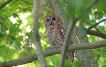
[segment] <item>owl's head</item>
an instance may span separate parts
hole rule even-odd
[[[53,14],[46,16],[45,21],[45,25],[50,26],[50,25],[54,25],[58,23],[60,23],[61,20],[60,19],[57,15]]]

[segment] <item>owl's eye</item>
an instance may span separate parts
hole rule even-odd
[[[55,21],[57,19],[54,17],[52,17],[52,21]]]
[[[49,19],[45,20],[48,22],[51,20]]]

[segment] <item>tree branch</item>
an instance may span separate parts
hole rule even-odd
[[[59,0],[50,0],[51,5],[52,4],[51,8],[52,6],[57,16],[58,15],[61,19],[66,28],[67,25],[68,27],[68,21],[66,19],[65,11],[63,9]]]
[[[106,20],[106,18],[101,20],[97,23],[96,23],[88,28],[87,31],[88,31],[92,28],[96,26],[102,22]]]
[[[61,57],[59,65],[59,67],[64,67],[64,64],[67,52],[67,49],[69,45],[72,32],[73,29],[75,24],[75,23],[80,19],[76,18],[71,22],[70,23],[68,29],[66,33],[65,40],[63,44],[63,46],[62,53],[60,54],[62,54]]]
[[[86,32],[90,35],[92,35],[96,36],[106,39],[106,34],[96,31],[92,30],[90,30]]]
[[[22,1],[31,5],[33,4],[31,3],[26,0],[22,0]]]
[[[79,61],[80,61],[83,67],[90,67],[90,66],[93,66],[91,65],[92,63],[91,62],[89,63],[89,60],[88,57],[86,56],[87,53],[84,53],[85,50],[78,50],[78,51],[76,51],[75,55],[76,55],[76,58],[78,58]],[[80,36],[80,39],[79,40],[82,40],[81,42],[84,42],[84,40],[86,40],[87,37],[86,37],[86,31],[80,31],[80,32],[78,32],[79,36]],[[88,7],[85,9],[85,12],[88,11],[100,0],[94,0],[88,5]],[[80,14],[79,18],[81,17],[82,14]],[[80,24],[81,24],[79,27],[81,27],[81,25],[83,25],[83,24],[81,24],[81,21]],[[89,53],[90,51],[88,51]],[[92,56],[92,55],[89,55]],[[96,66],[96,63],[95,66]],[[81,34],[81,36],[80,35]],[[80,30],[81,30],[81,29]],[[79,33],[80,33],[80,34]],[[82,33],[82,34],[81,33]],[[81,39],[82,38],[82,39]],[[85,41],[86,42],[86,41]],[[87,51],[87,50],[86,50]],[[87,59],[87,60],[86,59]],[[87,61],[88,60],[88,61]],[[95,62],[94,62],[95,63]]]
[[[90,10],[99,0],[93,0],[93,1],[86,9],[86,10]]]
[[[86,49],[85,50],[75,51],[77,52],[76,55],[79,61],[79,58],[83,60],[80,60],[80,64],[81,63],[83,67],[95,67],[93,66],[98,67],[98,65],[94,59],[92,52],[92,50],[88,49],[90,50]],[[79,41],[81,42],[79,43],[89,42],[87,36],[87,32],[84,26],[83,25],[82,21],[81,21],[78,27],[77,33]],[[79,57],[77,53],[81,52],[79,51],[82,51],[82,56],[80,55],[82,57]],[[86,44],[85,43],[85,45],[86,45]],[[89,54],[89,55],[88,56],[88,54]]]
[[[36,53],[41,66],[42,67],[47,67],[47,64],[43,53],[40,41],[40,37],[38,32],[38,28],[39,16],[39,9],[40,1],[38,0],[34,0],[33,5],[33,11],[34,9],[33,18],[33,29],[34,33],[33,31],[34,36],[33,34],[34,38],[34,44],[36,48],[37,53],[36,51]]]
[[[106,4],[106,0],[102,0],[103,3]]]
[[[1,9],[13,0],[7,0],[7,1],[0,5],[0,9]]]
[[[92,24],[90,22],[82,21],[91,26]],[[100,30],[95,27],[94,28],[94,29],[98,31]]]
[[[70,45],[68,49],[68,51],[78,50],[89,49],[93,49],[97,48],[104,47],[106,46],[106,40],[103,40],[101,41],[93,43],[95,42],[89,42],[77,44]],[[32,55],[28,57],[20,59],[12,60],[10,61],[0,62],[0,67],[7,67],[19,65],[29,63],[35,60],[37,60],[37,55],[35,54],[33,55]],[[44,54],[45,56],[49,56],[60,53],[62,48],[63,47],[58,47],[60,48],[53,48],[45,51]]]

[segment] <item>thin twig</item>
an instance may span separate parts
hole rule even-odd
[[[106,18],[99,21],[100,22],[93,24],[95,25],[90,26],[87,31],[88,31],[99,24],[106,20]]]
[[[26,0],[21,0],[24,2],[31,5],[33,4],[31,3]]]
[[[8,29],[4,24],[4,19],[1,15],[0,17],[1,19],[0,25],[1,24],[2,27],[1,26],[1,30],[3,26],[4,28]]]
[[[91,26],[93,25],[90,23],[90,22],[82,21]],[[98,29],[95,27],[94,26],[95,30],[99,31],[99,29]]]
[[[101,52],[94,56],[96,56],[96,62],[100,57],[101,55],[106,54],[106,51],[103,51]]]
[[[43,53],[40,41],[40,37],[38,32],[38,28],[39,16],[39,8],[38,8],[40,4],[40,1],[38,0],[34,0],[33,3],[33,11],[34,9],[33,18],[33,32],[34,36],[33,34],[34,38],[34,44],[36,48],[37,53],[36,51],[36,53],[41,66],[42,67],[47,67],[47,64]]]
[[[1,9],[13,0],[7,0],[7,1],[0,5],[0,9]]]
[[[63,48],[61,57],[59,65],[59,67],[64,67],[64,61],[66,57],[67,51],[67,49],[69,45],[70,41],[69,41],[71,37],[72,31],[75,24],[79,19],[80,18],[75,18],[71,23],[70,21],[69,27],[66,33],[65,40],[63,44]]]
[[[102,1],[106,6],[106,0],[102,0]]]
[[[3,24],[4,23],[4,19],[1,15],[0,17],[2,21],[1,23]]]
[[[68,51],[78,50],[89,49],[93,49],[97,48],[104,47],[106,46],[106,40],[101,40],[103,41],[95,42],[87,42],[78,44],[70,45],[68,49]],[[30,56],[25,58],[12,60],[3,62],[0,62],[0,67],[7,67],[20,65],[28,63],[32,63],[30,62],[37,60],[37,56],[38,55],[34,54]],[[62,48],[63,47],[58,47],[60,48],[53,48],[45,51],[44,54],[45,56],[49,56],[57,54],[61,52]]]

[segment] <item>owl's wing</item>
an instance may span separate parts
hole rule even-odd
[[[63,42],[66,34],[66,28],[63,26],[59,24],[59,26],[58,24],[56,30],[57,28],[57,32],[55,33],[57,33],[57,37]]]
[[[66,28],[63,26],[58,26],[60,27],[56,29],[58,29],[58,33],[60,36],[62,40],[63,38],[63,42],[64,41],[66,33]],[[67,57],[66,58],[71,62],[73,62],[74,58],[74,51],[70,51],[67,53]],[[73,41],[69,42],[72,43],[72,42]]]

